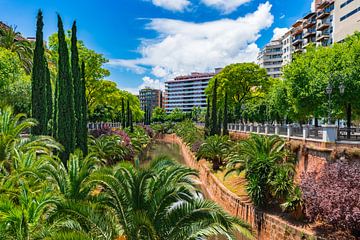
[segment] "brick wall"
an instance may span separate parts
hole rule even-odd
[[[245,221],[251,225],[256,232],[256,238],[262,240],[295,240],[316,239],[320,239],[311,232],[305,229],[295,226],[276,216],[261,212],[257,210],[249,203],[242,201],[242,199],[227,189],[211,172],[204,160],[198,162],[193,154],[190,150],[181,140],[181,139],[174,135],[165,135],[162,140],[168,142],[179,144],[186,163],[189,166],[199,171],[199,176],[202,183],[202,188],[205,195],[216,202],[231,214]],[[305,163],[298,169],[301,171],[310,165]],[[319,163],[323,160],[319,157]]]

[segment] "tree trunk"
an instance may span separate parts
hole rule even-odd
[[[220,162],[218,158],[214,158],[213,161],[213,170],[216,171],[220,169]]]
[[[347,138],[350,139],[351,135],[351,122],[352,114],[351,103],[348,103],[346,108],[347,122]]]

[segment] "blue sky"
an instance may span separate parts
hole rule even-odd
[[[120,88],[135,92],[141,87],[147,86],[156,87],[163,87],[163,82],[179,74],[185,74],[194,71],[210,71],[216,67],[221,67],[229,63],[255,60],[258,49],[272,39],[274,35],[274,30],[281,33],[295,21],[309,12],[312,0],[159,0],[50,0],[0,0],[0,20],[10,25],[16,25],[18,30],[25,36],[35,36],[36,14],[39,7],[43,10],[45,23],[44,32],[46,37],[57,31],[56,26],[56,12],[60,13],[62,17],[66,28],[70,28],[73,20],[77,20],[79,32],[79,38],[90,48],[104,54],[110,61],[106,66],[111,72],[109,79],[115,81]]]

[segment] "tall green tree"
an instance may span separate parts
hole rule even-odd
[[[72,32],[71,39],[71,64],[72,76],[74,91],[74,101],[75,123],[75,135],[76,147],[80,149],[79,141],[81,137],[82,139],[82,124],[81,97],[81,78],[79,62],[79,56],[77,44],[77,30],[76,21],[74,21],[72,27],[71,34]]]
[[[209,134],[210,122],[210,100],[208,96],[207,99],[207,107],[205,115],[205,125],[204,130],[205,130],[204,132],[206,138]]]
[[[228,122],[228,94],[226,90],[225,92],[224,104],[223,121],[223,130],[222,134],[224,135],[228,135],[229,133],[227,128]]]
[[[59,43],[58,54],[59,55],[58,62],[58,98],[57,105],[58,103],[57,124],[57,140],[64,146],[64,150],[61,155],[61,158],[64,164],[66,164],[70,154],[74,151],[75,147],[75,124],[74,101],[74,92],[73,83],[70,71],[69,60],[69,54],[67,44],[65,40],[65,35],[63,27],[63,23],[61,18],[58,14],[58,39]]]
[[[211,108],[211,113],[210,120],[211,118],[210,125],[210,136],[212,136],[218,133],[217,120],[218,120],[217,117],[217,79],[215,76],[215,81],[213,87],[211,99],[212,99]]]
[[[38,121],[38,125],[33,128],[33,134],[38,135],[47,135],[47,125],[48,121],[47,108],[47,91],[46,86],[47,74],[45,58],[44,54],[43,29],[43,15],[40,9],[37,16],[37,23],[36,40],[35,49],[34,53],[32,77],[32,117]]]
[[[80,134],[78,140],[78,145],[81,150],[82,150],[84,155],[86,156],[88,152],[88,146],[87,142],[88,138],[88,120],[87,111],[88,111],[86,99],[86,85],[85,64],[86,63],[82,62],[81,69],[80,91],[80,98],[81,116],[80,114],[81,119],[79,127],[80,127]]]
[[[51,81],[51,77],[48,65],[46,58],[44,58],[45,70],[45,75],[46,77],[45,81],[46,89],[46,98],[47,116],[47,134],[50,135],[51,135],[51,125],[49,128],[49,122],[53,117],[53,97]]]
[[[128,99],[127,101],[127,112],[126,110],[127,114],[126,123],[126,127],[130,127],[130,116],[131,118],[130,113],[131,115],[130,110],[130,104]]]

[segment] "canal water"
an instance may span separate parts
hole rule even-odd
[[[179,145],[175,143],[170,143],[161,141],[157,141],[152,144],[150,148],[145,155],[142,160],[142,165],[146,165],[146,164],[150,163],[151,160],[161,156],[166,156],[182,164],[185,164],[185,160],[181,153],[180,147]],[[222,236],[217,236],[209,239],[207,240],[226,240],[226,238]],[[238,240],[249,240],[243,236],[239,233],[237,234],[236,235]],[[207,197],[205,191],[203,196]]]

